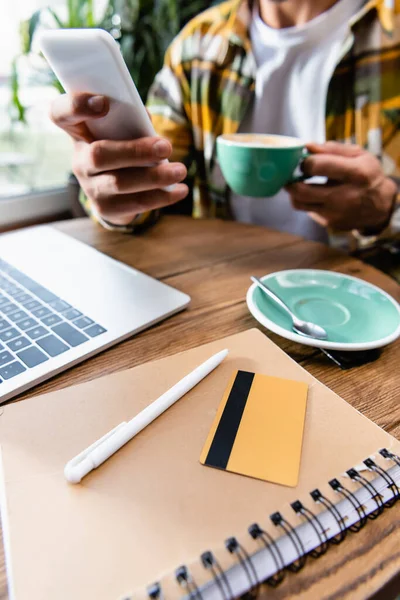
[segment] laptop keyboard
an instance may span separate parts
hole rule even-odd
[[[5,261],[0,258],[0,383],[17,376],[25,371],[45,362],[106,332],[106,329],[35,281]]]

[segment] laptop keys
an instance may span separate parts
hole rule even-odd
[[[24,362],[27,367],[32,368],[48,360],[48,358],[42,351],[37,348],[33,346],[21,351],[17,353],[18,358]]]
[[[20,309],[18,307],[16,304],[10,303],[1,307],[1,312],[6,315],[7,315]]]
[[[18,327],[23,330],[31,329],[32,328],[39,325],[39,323],[35,320],[31,318],[28,318],[18,322]]]
[[[37,338],[42,337],[48,333],[48,330],[41,326],[38,326],[25,332],[32,340],[36,340]]]
[[[19,310],[12,313],[11,313],[9,317],[12,321],[16,322],[22,320],[26,318],[28,318],[28,314],[25,312],[21,310]]]
[[[13,297],[17,297],[21,292],[22,291],[21,288],[17,287],[12,287],[12,288],[8,290],[8,294]]]
[[[5,342],[13,339],[20,336],[20,332],[16,329],[15,328],[11,328],[4,331],[0,331],[0,340]]]
[[[101,334],[107,331],[106,330],[106,329],[101,326],[97,324],[95,324],[90,327],[84,330],[86,334],[88,334],[91,338],[96,337]]]
[[[45,325],[50,327],[51,326],[56,324],[62,321],[61,317],[55,314],[51,314],[47,316],[41,319],[41,320]]]
[[[38,283],[15,268],[8,269],[8,276],[16,280],[16,281],[27,289],[31,291],[31,293],[41,299],[42,301],[47,302],[54,301],[58,299],[58,297],[43,286]],[[18,292],[23,291],[18,288]]]
[[[14,296],[14,300],[19,303],[22,304],[32,301],[32,296],[28,295],[30,294],[22,293],[17,294],[19,295]]]
[[[1,331],[10,327],[10,323],[6,320],[4,319],[0,319],[0,331]]]
[[[30,301],[25,303],[24,306],[25,310],[29,310],[30,311],[41,307],[42,306],[39,301],[35,300],[30,300]]]
[[[51,313],[51,311],[46,307],[41,307],[37,309],[31,311],[32,313],[35,317],[40,319],[45,316]]]
[[[25,275],[20,271],[16,268],[11,265],[7,264],[4,260],[1,266],[1,270],[5,272],[10,277],[16,280],[17,281],[22,281],[22,280],[27,278],[27,276]]]
[[[1,351],[0,354],[0,366],[2,366],[12,361],[13,360],[13,356],[7,351]]]
[[[64,311],[72,308],[72,306],[66,302],[62,300],[58,299],[58,300],[49,303],[49,306],[54,310],[58,312],[62,312]]]
[[[56,301],[58,298],[57,296],[45,288],[41,286],[39,286],[33,289],[32,290],[32,294],[33,294],[42,300],[42,301],[47,303],[52,301]]]
[[[11,379],[24,372],[28,368],[32,368],[68,351],[72,347],[76,347],[92,338],[105,332],[105,329],[67,302],[5,261],[0,258],[0,341],[5,342],[6,346],[0,344],[0,384],[4,380]],[[62,319],[66,319],[72,323],[66,322]],[[46,328],[51,326],[51,332]]]
[[[13,273],[12,275],[10,270],[8,274],[8,275],[12,277],[14,279],[21,285],[25,288],[29,290],[32,290],[39,286],[39,284],[33,280],[31,278],[20,272],[15,269],[13,269]]]
[[[0,282],[0,288],[7,293],[11,295],[14,294],[18,293],[19,289],[18,287],[13,284],[5,280]]]
[[[54,357],[70,349],[69,347],[54,335],[52,334],[38,340],[36,342],[49,356]]]
[[[82,314],[80,311],[79,311],[75,309],[73,309],[66,311],[63,315],[63,317],[69,320],[73,320],[83,315]]]
[[[19,362],[17,361],[11,363],[4,367],[0,368],[0,377],[1,377],[6,380],[14,377],[20,374],[25,371],[26,371],[26,367]]]
[[[83,329],[94,323],[95,322],[91,319],[85,316],[82,316],[82,317],[75,320],[74,320],[73,324],[80,329]]]
[[[79,345],[88,340],[87,336],[73,327],[67,323],[61,323],[51,328],[54,332],[71,346],[75,347]]]
[[[7,343],[7,345],[11,350],[15,352],[24,348],[30,345],[31,345],[32,342],[28,339],[27,338],[22,336],[22,337],[17,338]]]

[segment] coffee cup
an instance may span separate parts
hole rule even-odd
[[[281,188],[288,184],[304,180],[304,175],[296,176],[294,173],[301,163],[309,154],[306,150],[303,142],[297,138],[279,135],[239,133],[240,134],[224,134],[217,137],[217,157],[224,177],[231,190],[240,195],[256,197],[266,197],[275,195]]]

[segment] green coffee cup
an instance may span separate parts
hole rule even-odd
[[[290,183],[304,180],[306,176],[294,176],[295,170],[308,155],[303,142],[297,138],[279,135],[253,134],[239,133],[241,134],[225,134],[217,137],[217,157],[224,177],[231,190],[240,195],[256,197],[266,197],[275,195],[281,188]]]

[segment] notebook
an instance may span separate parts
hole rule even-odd
[[[2,407],[0,416],[1,474],[1,508],[10,596],[14,600],[88,600],[119,600],[127,598],[189,598],[224,600],[241,594],[265,579],[274,584],[281,580],[285,564],[293,571],[304,566],[306,553],[323,553],[329,546],[328,538],[344,539],[347,527],[375,526],[365,515],[380,512],[396,497],[400,483],[399,443],[306,372],[260,332],[254,329],[175,355],[81,385]],[[200,465],[199,457],[223,393],[233,373],[239,369],[308,383],[308,394],[299,479],[296,488],[275,484]],[[65,463],[117,424],[132,417],[208,357],[226,347],[230,355],[208,377],[78,485],[67,484],[62,473]]]

